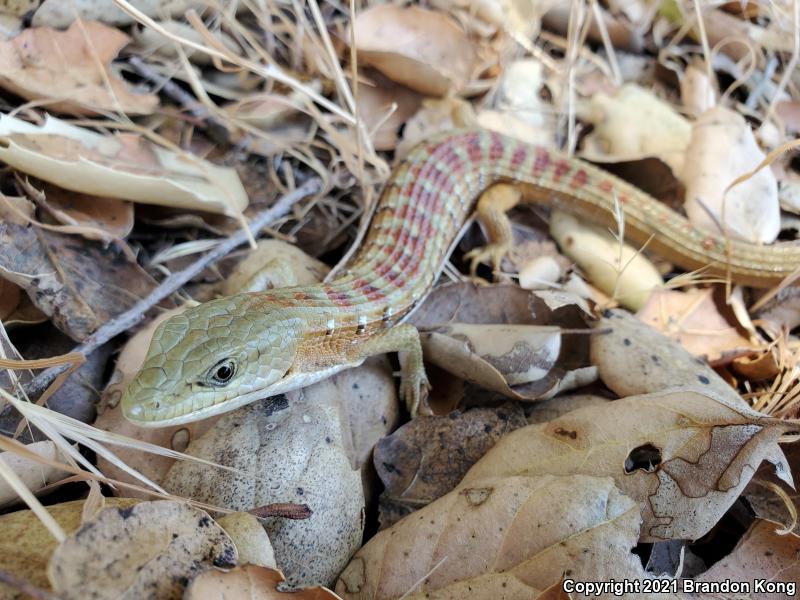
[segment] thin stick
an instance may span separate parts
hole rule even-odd
[[[256,233],[265,226],[283,216],[301,199],[319,192],[322,186],[321,179],[314,178],[282,197],[269,208],[258,214],[250,223],[250,230],[239,230],[206,254],[199,258],[185,269],[169,276],[146,296],[126,311],[104,324],[72,351],[87,356],[117,335],[136,325],[153,306],[179,289],[210,265],[231,252],[235,248],[248,242],[249,238],[249,231]],[[66,369],[64,364],[44,371],[23,387],[29,396],[35,397],[44,391],[56,377]]]

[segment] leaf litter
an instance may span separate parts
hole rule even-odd
[[[480,127],[596,162],[729,240],[794,240],[797,235],[797,171],[792,139],[800,130],[796,81],[798,14],[792,3],[604,2],[545,3],[445,0],[407,5],[320,3],[224,3],[48,0],[0,4],[0,194],[0,313],[3,357],[53,357],[71,349],[62,331],[94,359],[43,402],[39,394],[54,376],[17,369],[4,379],[2,428],[38,446],[2,441],[14,470],[0,466],[10,502],[19,494],[35,512],[8,505],[0,529],[13,537],[2,564],[4,597],[20,597],[24,590],[73,598],[91,588],[94,597],[285,597],[288,589],[309,598],[566,598],[568,581],[664,581],[682,598],[687,585],[739,581],[796,582],[797,426],[800,386],[797,295],[791,281],[765,292],[677,268],[644,244],[624,244],[625,218],[609,231],[540,207],[513,209],[513,246],[471,275],[467,253],[485,242],[473,225],[443,268],[440,284],[410,319],[422,332],[433,414],[407,422],[392,375],[399,363],[383,356],[310,387],[209,421],[162,429],[140,429],[123,420],[118,404],[123,389],[140,365],[155,323],[195,300],[319,281],[360,235],[395,162],[416,144],[451,128]],[[134,497],[99,513],[99,472],[119,483],[104,492]],[[205,507],[151,498],[141,477]],[[250,246],[205,263],[203,258],[237,235]],[[104,382],[95,431],[55,411],[90,422]],[[246,221],[265,214],[264,227],[239,234]],[[162,302],[146,300],[175,277]],[[313,195],[291,196],[310,181]],[[789,597],[785,589],[752,598]],[[118,333],[94,343],[109,325]],[[40,495],[55,521],[27,489]],[[124,444],[112,455],[104,444]]]

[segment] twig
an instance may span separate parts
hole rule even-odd
[[[169,78],[155,70],[152,66],[146,63],[139,56],[130,56],[127,61],[139,75],[157,86],[169,97],[183,107],[196,119],[200,122],[202,127],[212,135],[214,141],[220,143],[227,143],[229,135],[228,127],[213,116],[209,110],[191,94],[178,85]]]
[[[320,179],[314,178],[282,197],[269,208],[261,212],[251,221],[249,230],[241,230],[223,241],[211,251],[199,258],[185,269],[169,276],[146,296],[126,311],[104,324],[72,351],[86,356],[119,334],[136,325],[153,306],[179,289],[211,264],[230,253],[235,248],[249,241],[249,231],[256,233],[268,224],[285,215],[297,201],[321,191],[322,183]],[[42,393],[58,375],[68,367],[61,365],[45,370],[23,387],[28,396],[35,397]]]

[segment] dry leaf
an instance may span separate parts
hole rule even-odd
[[[0,86],[28,100],[57,100],[46,105],[50,110],[77,115],[111,112],[132,115],[150,114],[158,105],[158,97],[154,95],[134,93],[126,82],[115,75],[110,66],[111,62],[131,39],[119,30],[97,22],[77,20],[63,33],[47,27],[26,29],[12,40],[0,43]]]
[[[188,461],[175,462],[162,483],[164,488],[175,494],[239,511],[245,511],[268,504],[289,502],[308,505],[313,516],[303,520],[268,518],[262,521],[270,537],[278,564],[292,586],[327,585],[334,579],[362,540],[364,501],[359,470],[353,469],[342,447],[342,433],[338,408],[302,402],[289,402],[283,395],[254,403],[223,416],[209,431],[189,445],[185,453],[237,469],[245,474],[235,474]]]
[[[394,5],[374,6],[359,13],[354,22],[355,44],[360,64],[372,66],[391,79],[423,94],[440,97],[461,91],[471,78],[477,57],[473,43],[454,21],[445,14],[414,6],[404,7]]]
[[[540,477],[498,477],[481,480],[453,491],[376,535],[358,552],[340,576],[335,589],[345,599],[384,600],[399,598],[449,600],[472,598],[478,600],[509,599],[535,599],[540,591],[560,580],[566,570],[575,580],[598,581],[628,577],[644,578],[643,567],[629,549],[636,544],[640,520],[636,504],[617,490],[610,478],[579,475],[563,477],[545,475]]]
[[[751,353],[758,348],[721,314],[714,299],[714,288],[697,289],[681,291],[663,289],[655,290],[637,314],[639,319],[679,343],[692,354],[705,359],[713,365],[727,362],[739,355]]]
[[[717,562],[703,574],[695,578],[695,582],[721,582],[727,580],[751,583],[751,598],[777,599],[795,597],[800,576],[800,537],[794,534],[780,535],[775,532],[782,526],[769,521],[757,519],[740,540],[731,554]]]
[[[688,121],[667,104],[648,91],[636,85],[628,84],[620,89],[616,96],[610,97],[602,93],[594,95],[581,117],[595,126],[593,131],[584,141],[583,158],[601,162],[605,160],[634,160],[652,156],[661,159],[676,173],[680,173],[683,166],[685,151],[690,142],[692,129]]]
[[[264,291],[269,289],[294,285],[306,285],[320,282],[329,270],[328,266],[307,254],[294,245],[278,240],[268,239],[258,241],[256,249],[249,251],[220,286],[220,295],[233,295],[238,293]]]
[[[677,386],[702,386],[726,397],[732,402],[746,405],[739,395],[704,361],[689,354],[682,346],[623,310],[609,310],[594,324],[598,334],[591,336],[591,362],[598,366],[601,380],[620,397],[660,391]]]
[[[254,515],[244,512],[235,512],[218,517],[217,522],[231,538],[237,548],[240,564],[244,565],[249,564],[272,568],[276,567],[274,552],[268,536],[258,519]]]
[[[421,341],[426,360],[463,379],[516,400],[533,400],[553,391],[563,373],[553,371],[561,350],[561,336],[559,327],[520,325],[477,325],[457,323],[421,333]]]
[[[445,416],[419,416],[379,441],[374,450],[374,465],[386,489],[380,499],[380,519],[382,528],[389,526],[400,518],[442,496],[453,489],[474,463],[505,434],[527,424],[522,407],[510,403],[496,408],[477,408],[462,412],[455,412]]]
[[[563,274],[563,270],[557,259],[552,256],[539,256],[524,263],[519,270],[519,285],[524,289],[548,289],[553,288]]]
[[[66,600],[90,598],[115,600],[149,598],[180,599],[187,583],[194,575],[213,566],[232,568],[237,562],[236,547],[224,531],[206,512],[182,503],[163,500],[139,503],[128,508],[106,508],[71,534],[54,550],[48,565],[48,575],[54,591]]]
[[[168,59],[174,59],[179,56],[176,43],[169,39],[159,32],[147,26],[133,27],[133,37],[137,53],[147,56],[155,54]],[[204,35],[188,23],[168,19],[159,21],[159,25],[171,34],[187,39],[201,45],[207,45]],[[212,57],[206,53],[183,46],[183,52],[192,63],[199,65],[209,65],[213,63]],[[213,33],[215,40],[234,54],[239,54],[237,43],[224,31],[218,30]],[[141,9],[141,2],[137,2],[137,7]]]
[[[108,320],[131,307],[140,297],[144,297],[156,284],[144,270],[115,248],[102,249],[99,244],[68,235],[61,234],[34,227],[24,227],[0,223],[0,273],[26,290],[39,309],[49,316],[58,328],[75,340],[82,340]]]
[[[138,135],[125,133],[104,135],[72,125],[49,116],[40,127],[4,114],[0,118],[0,160],[24,172],[69,190],[102,197],[109,197],[186,209],[203,210],[235,217],[241,214],[248,202],[246,193],[234,169],[217,166],[188,153],[179,154],[154,145]]]
[[[251,600],[340,600],[338,596],[326,588],[316,587],[290,592],[279,591],[278,587],[286,581],[283,574],[277,570],[254,565],[246,565],[227,572],[216,570],[210,570],[197,576],[187,588],[182,600],[205,600],[210,598],[231,599],[241,598]]]
[[[478,114],[478,122],[481,127],[533,144],[548,146],[554,146],[554,120],[546,116],[548,109],[540,96],[540,90],[542,86],[542,63],[534,59],[522,59],[511,63],[505,69],[498,91],[498,95],[493,108],[481,110]]]
[[[103,198],[69,191],[53,186],[46,185],[44,189],[44,203],[53,216],[61,223],[65,225],[87,228],[82,234],[88,239],[98,239],[107,243],[109,239],[123,239],[133,230],[134,220],[133,204],[127,201],[110,198]],[[105,239],[99,238],[93,230],[98,230],[107,234]]]
[[[18,286],[10,281],[0,278],[0,320],[7,326],[6,320],[16,310],[20,303],[22,293],[22,289]]]
[[[58,543],[36,515],[31,510],[21,510],[0,516],[0,569],[46,590],[50,590],[50,583],[47,577],[47,567],[50,557]],[[80,527],[85,501],[80,500],[48,506],[45,508],[68,535]],[[105,506],[125,508],[133,505],[138,501],[125,498],[104,498]],[[0,595],[4,598],[25,598],[3,583],[0,583]]]
[[[505,435],[467,474],[458,488],[462,489],[490,476],[588,474],[613,477],[620,489],[640,504],[643,521],[641,538],[645,543],[666,539],[696,539],[708,532],[737,498],[761,462],[765,460],[775,465],[777,475],[791,485],[791,473],[776,440],[791,427],[789,423],[763,415],[708,391],[681,387],[677,390],[625,398],[597,407],[578,409],[548,423],[528,426]]]
[[[575,261],[587,275],[592,284],[606,294],[610,295],[622,305],[635,310],[643,305],[653,289],[663,285],[663,280],[655,267],[643,254],[633,247],[614,238],[606,228],[582,222],[572,215],[555,209],[551,214],[550,223],[550,232],[563,252]]]
[[[399,140],[399,130],[411,116],[419,109],[422,99],[419,94],[403,86],[395,84],[389,80],[383,81],[384,77],[377,77],[375,85],[360,84],[357,100],[358,113],[371,136],[374,148],[378,150],[394,150]]]
[[[766,156],[757,145],[750,127],[742,116],[725,107],[716,107],[707,111],[693,123],[691,141],[686,150],[685,167],[679,172],[686,187],[685,209],[689,219],[695,226],[714,232],[724,232],[731,237],[755,243],[769,243],[775,241],[780,229],[780,214],[776,178],[769,168],[761,169],[747,180],[727,189],[737,178],[756,168]]]

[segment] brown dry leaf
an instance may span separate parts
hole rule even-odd
[[[253,565],[245,565],[226,572],[218,570],[210,570],[197,576],[187,588],[182,600],[203,600],[211,598],[239,598],[251,600],[340,600],[340,597],[325,587],[315,587],[289,592],[278,591],[278,586],[286,581],[280,570]]]
[[[126,82],[116,76],[110,67],[110,63],[131,39],[118,29],[97,22],[77,20],[64,32],[45,27],[26,29],[12,40],[0,43],[0,86],[29,100],[57,100],[47,105],[50,110],[77,115],[89,115],[106,112],[134,115],[150,114],[158,105],[158,97],[154,95],[134,93]]]
[[[155,285],[153,279],[140,267],[115,248],[104,249],[96,243],[34,227],[22,227],[18,225],[0,224],[0,274],[24,288],[37,307],[50,317],[58,328],[75,340],[82,340],[102,324],[132,306],[140,297],[144,297]]]
[[[360,472],[353,468],[342,446],[342,427],[338,407],[300,402],[290,402],[282,395],[246,406],[222,416],[207,433],[192,442],[186,450],[187,454],[237,469],[245,474],[236,474],[188,461],[175,462],[162,482],[164,488],[175,494],[239,511],[279,502],[308,505],[313,515],[301,521],[267,517],[262,522],[270,537],[278,565],[286,574],[291,586],[329,585],[362,541],[364,503]]]
[[[35,215],[36,207],[28,198],[15,196],[7,196],[3,194],[0,197],[0,222],[5,223],[13,223],[26,226]]]
[[[106,239],[110,238],[123,239],[131,232],[134,224],[134,211],[132,202],[110,198],[103,198],[69,191],[53,186],[45,185],[43,192],[44,202],[55,219],[65,225],[84,227],[88,230],[82,234],[89,239],[98,239],[97,235],[91,230],[99,230],[107,234]]]
[[[396,84],[379,76],[374,78],[377,84],[373,85],[363,84],[359,86],[357,101],[358,113],[371,136],[375,150],[394,150],[398,143],[400,127],[419,109],[422,99],[419,94],[401,85]]]
[[[782,527],[770,521],[757,519],[740,540],[731,554],[717,562],[703,574],[694,579],[698,582],[719,582],[727,580],[752,582],[753,588],[751,598],[758,599],[773,599],[794,597],[800,577],[800,537],[794,534],[780,535],[775,532]],[[790,592],[789,585],[793,586],[794,592]],[[760,581],[762,587],[756,587]],[[771,589],[765,586],[776,586]]]
[[[452,490],[475,462],[505,434],[527,424],[523,410],[518,404],[509,403],[496,408],[477,408],[462,412],[455,412],[445,416],[420,416],[379,441],[374,450],[374,465],[386,489],[380,499],[380,521],[383,529],[407,514],[427,504]]]
[[[0,321],[5,322],[8,317],[13,314],[20,304],[23,290],[18,286],[10,281],[0,278]]]
[[[636,503],[619,492],[610,478],[579,475],[560,477],[545,475],[540,477],[497,477],[485,479],[453,491],[373,537],[355,556],[340,576],[335,589],[346,600],[386,600],[395,598],[454,600],[462,598],[532,600],[544,589],[559,581],[565,571],[579,581],[646,577],[638,560],[629,550],[636,544],[640,520]]]
[[[34,513],[29,510],[21,510],[0,516],[0,569],[23,579],[40,588],[51,589],[46,570],[48,562],[58,543]],[[48,506],[45,508],[68,535],[80,527],[85,501],[80,500]],[[125,498],[104,498],[105,505],[125,508],[134,504],[138,501]],[[0,583],[0,598],[26,598],[16,593],[4,583]]]
[[[187,583],[192,576],[211,567],[233,567],[237,562],[236,547],[221,527],[204,511],[178,502],[162,500],[139,503],[128,508],[106,508],[68,537],[54,550],[48,565],[48,576],[54,591],[66,600],[88,598],[118,600],[147,598],[180,599]]]
[[[473,43],[457,23],[443,13],[413,6],[407,7],[386,5],[374,7],[359,13],[354,23],[356,49],[361,64],[372,66],[391,79],[425,95],[442,97],[450,93],[456,93],[463,89],[472,77],[477,57],[477,53]]]
[[[101,197],[108,197],[186,209],[201,210],[238,217],[249,202],[235,169],[217,166],[188,153],[177,153],[155,145],[137,134],[123,133],[103,135],[48,116],[40,127],[8,115],[0,114],[0,160],[19,170],[66,189]]]
[[[643,521],[641,539],[647,543],[667,539],[696,539],[708,532],[737,498],[761,462],[765,460],[775,465],[777,475],[791,486],[792,478],[785,456],[776,442],[791,427],[790,423],[766,416],[707,390],[681,388],[673,391],[629,397],[600,406],[578,409],[548,423],[518,429],[501,439],[467,474],[459,487],[463,488],[489,476],[514,475],[535,476],[545,474],[588,474],[613,477],[620,489],[640,504]]]
[[[661,391],[676,386],[695,386],[699,384],[724,396],[732,402],[746,405],[737,392],[730,387],[704,360],[694,357],[679,344],[641,321],[626,311],[620,310],[607,310],[595,324],[596,335],[591,336],[591,362],[598,366],[600,379],[620,397]]]
[[[640,320],[679,343],[691,354],[705,359],[712,364],[723,364],[738,356],[760,350],[727,319],[722,315],[714,298],[715,288],[695,288],[685,291],[662,289],[654,290],[647,302],[636,315]]]

